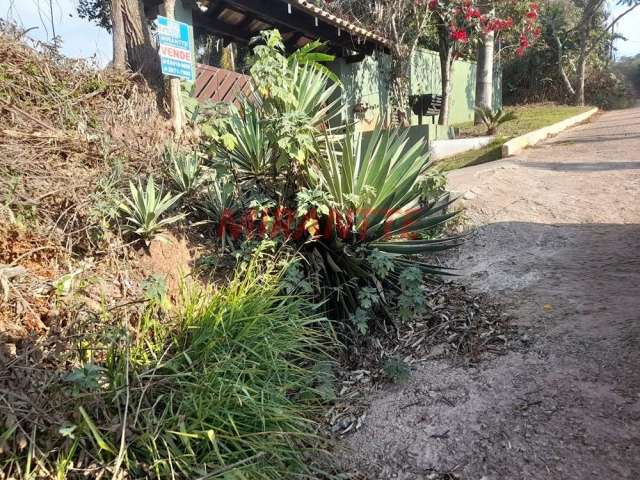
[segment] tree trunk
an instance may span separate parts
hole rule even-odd
[[[450,41],[447,27],[442,24],[439,28],[439,54],[441,70],[441,85],[442,105],[439,118],[439,125],[447,125],[449,122],[450,96],[451,88],[451,80],[453,61],[453,46]]]
[[[584,21],[580,31],[579,42],[579,54],[576,74],[577,78],[576,81],[577,83],[575,93],[575,103],[580,106],[584,106],[585,102],[585,85],[586,65],[588,53],[588,47],[589,25],[594,14],[592,12]]]
[[[557,58],[559,73],[564,84],[567,90],[572,96],[575,95],[575,91],[568,77],[564,68],[563,59],[563,46],[558,34],[554,32],[553,37],[556,44]]]
[[[410,121],[408,117],[409,106],[408,91],[409,87],[407,79],[408,79],[407,65],[408,61],[402,58],[398,55],[394,54],[391,61],[391,100],[393,117],[390,122],[394,125],[405,127],[410,125]]]
[[[575,96],[576,104],[580,106],[585,106],[585,87],[586,65],[586,55],[581,55],[578,60],[577,73],[577,87],[575,92]]]
[[[476,76],[476,94],[475,103],[476,107],[485,107],[493,109],[493,77],[494,55],[494,32],[489,32],[482,35],[481,44],[478,49]],[[482,121],[478,113],[475,113],[475,124],[479,125]]]
[[[142,4],[142,0],[121,0],[123,7],[123,16],[125,31],[127,58],[128,64],[131,70],[141,73],[150,85],[160,90],[163,85],[159,57],[156,49],[153,44]]]
[[[112,65],[115,70],[126,70],[126,45],[125,32],[123,20],[122,0],[111,0],[111,7],[112,32],[113,50],[113,58]]]
[[[171,121],[175,136],[178,137],[181,135],[183,127],[183,111],[181,99],[181,95],[180,78],[169,78],[168,82],[168,89],[171,117]],[[175,20],[175,0],[164,0],[164,8],[166,17],[170,20]]]

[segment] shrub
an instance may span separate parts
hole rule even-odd
[[[308,242],[304,250],[307,254],[310,267],[320,281],[318,288],[322,290],[324,298],[330,298],[335,307],[334,315],[345,317],[356,311],[360,303],[356,292],[365,287],[373,287],[379,294],[382,287],[397,290],[399,276],[408,266],[415,266],[423,274],[446,274],[446,268],[425,263],[414,256],[447,249],[458,244],[459,238],[419,239],[419,236],[433,230],[458,213],[442,213],[449,203],[437,200],[425,204],[420,202],[421,190],[418,186],[418,180],[428,169],[429,157],[424,144],[420,142],[409,145],[407,134],[389,130],[378,130],[373,132],[365,147],[360,135],[348,132],[340,142],[328,141],[326,146],[327,156],[318,158],[320,183],[330,195],[337,207],[329,215],[322,219],[319,228],[323,235]],[[356,323],[363,324],[361,314]]]
[[[479,115],[481,120],[487,128],[487,135],[496,135],[499,126],[509,121],[515,120],[517,117],[514,112],[507,112],[502,109],[498,109],[494,113],[491,107],[481,106],[474,109]]]
[[[163,196],[162,189],[158,189],[152,176],[149,176],[145,188],[139,180],[137,187],[133,182],[130,182],[130,197],[125,197],[119,208],[126,216],[125,230],[136,234],[148,244],[151,239],[158,237],[163,240],[162,232],[167,226],[185,217],[182,213],[168,218],[161,219],[162,215],[168,211],[180,198],[182,194],[172,196],[169,192]]]
[[[410,143],[406,133],[381,129],[371,132],[367,139],[345,127],[328,128],[337,110],[330,100],[336,87],[322,69],[315,68],[309,63],[300,64],[295,55],[285,59],[279,34],[266,31],[263,44],[255,48],[251,70],[257,97],[228,120],[228,131],[235,139],[236,147],[230,150],[218,142],[216,153],[235,179],[240,202],[252,208],[244,218],[230,222],[252,228],[243,239],[266,238],[286,243],[305,258],[300,264],[306,283],[312,285],[316,300],[332,318],[351,319],[354,328],[361,333],[368,333],[374,310],[398,305],[398,280],[407,267],[416,266],[421,275],[446,273],[446,269],[425,262],[417,256],[450,248],[458,243],[458,238],[442,239],[437,228],[456,214],[446,212],[449,201],[441,178],[429,174],[429,156],[423,142]],[[420,309],[417,294],[402,300],[402,317],[407,318]],[[435,183],[425,188],[425,178]]]

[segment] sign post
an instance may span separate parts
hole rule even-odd
[[[173,20],[163,16],[157,16],[159,52],[162,73],[168,76],[175,77],[189,81],[195,81],[193,62],[193,44],[189,24]]]

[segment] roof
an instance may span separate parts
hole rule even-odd
[[[262,30],[276,28],[281,32],[284,41],[288,48],[294,49],[316,39],[326,42],[338,53],[344,49],[361,53],[370,53],[376,50],[388,51],[390,43],[383,37],[336,16],[308,0],[202,0],[198,1],[188,0],[184,4],[191,3],[193,16],[194,28],[208,31],[231,41],[245,44]],[[145,7],[153,7],[160,3],[160,0],[145,0]]]

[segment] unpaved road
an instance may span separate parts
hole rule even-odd
[[[362,429],[347,439],[351,465],[366,466],[369,478],[496,480],[543,479],[574,480],[640,479],[640,108],[607,113],[515,158],[452,172],[449,179],[454,190],[467,193],[467,215],[478,226],[477,235],[463,247],[453,262],[465,272],[465,282],[475,289],[493,293],[514,316],[520,338],[508,354],[485,361],[475,367],[459,367],[447,361],[430,361],[417,369],[408,385],[387,388],[375,396]]]

